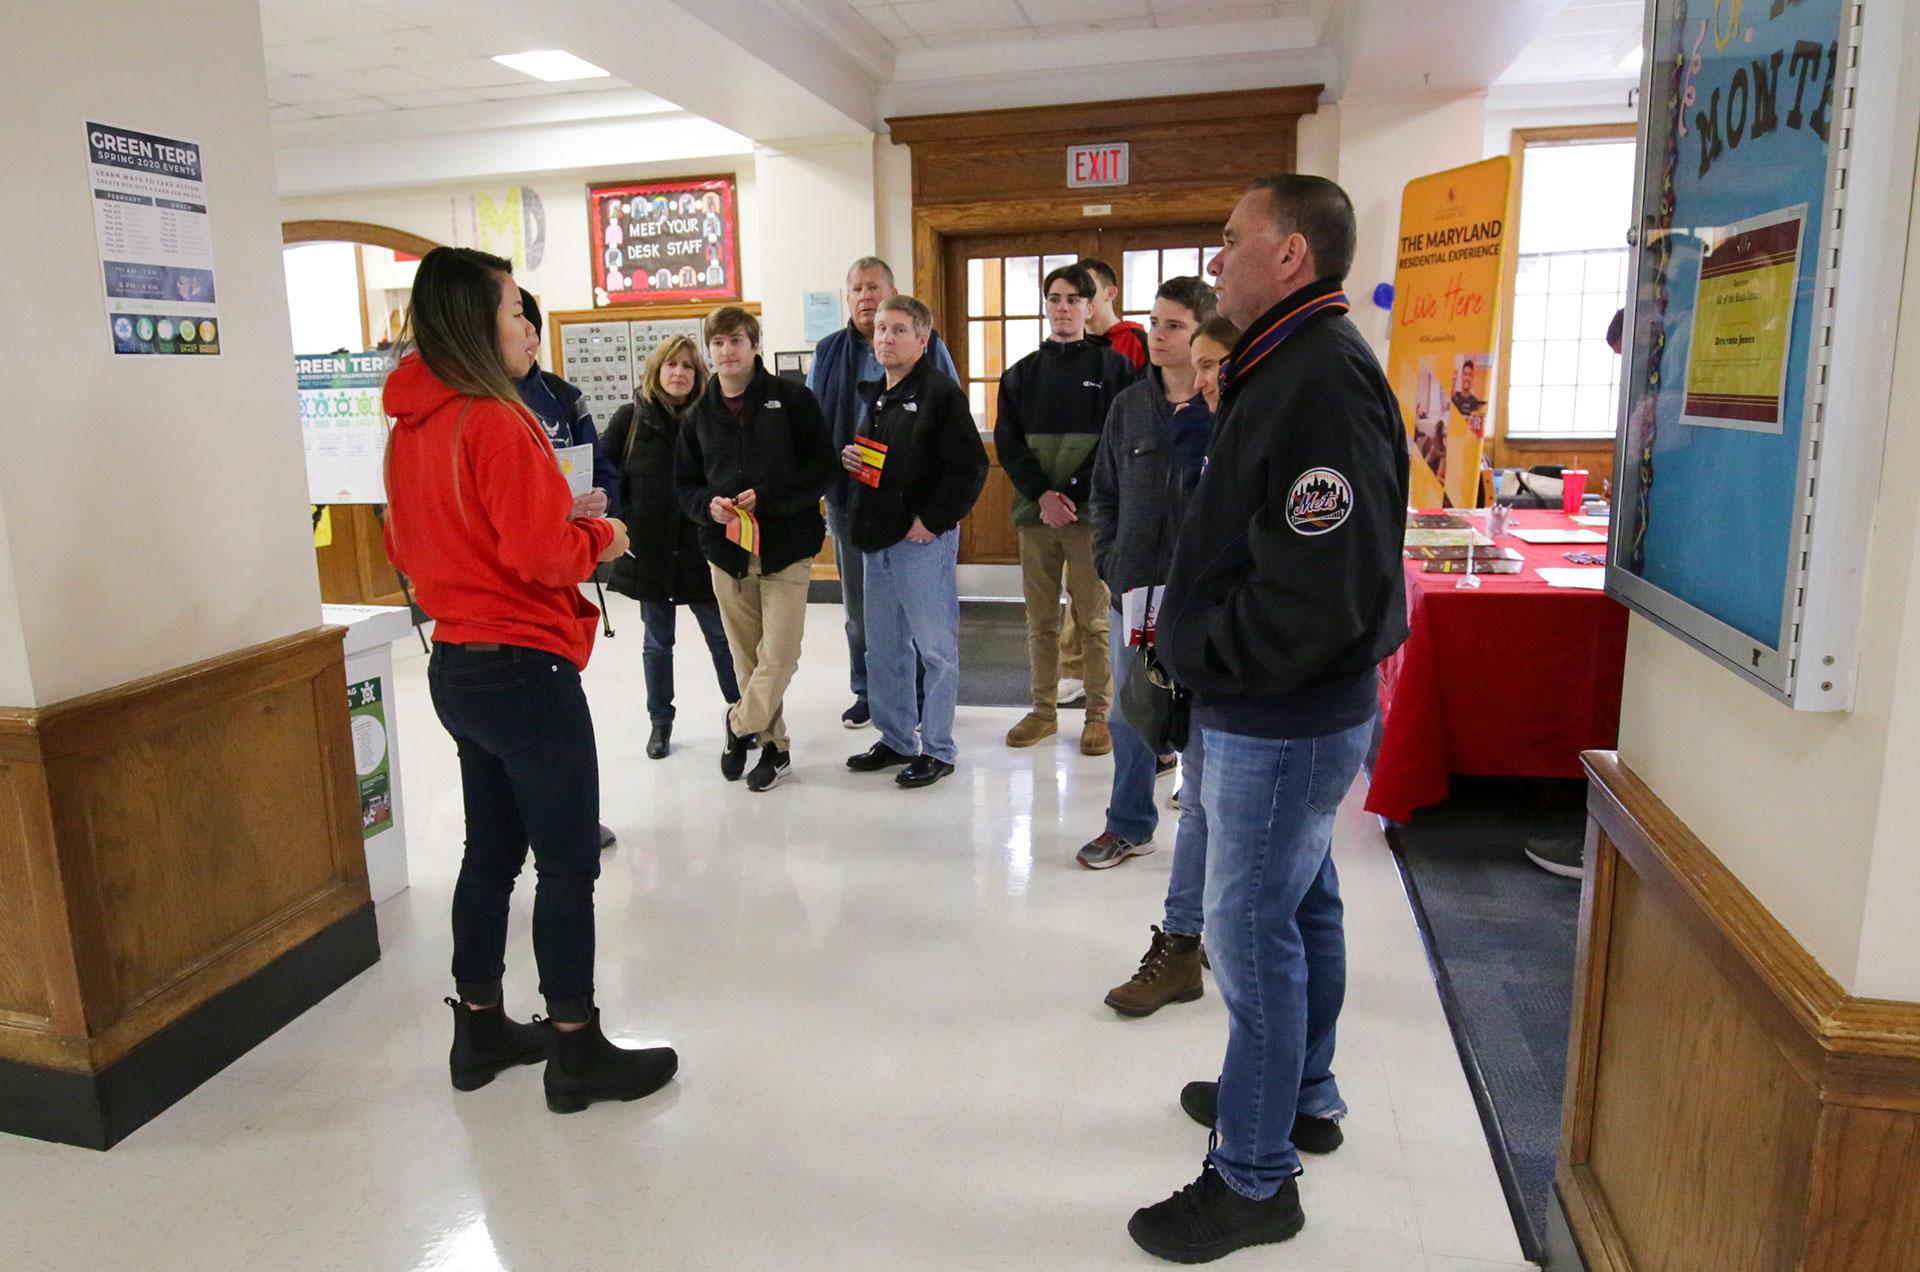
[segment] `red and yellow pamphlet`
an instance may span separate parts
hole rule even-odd
[[[855,480],[874,488],[879,486],[888,451],[886,445],[870,438],[856,436],[853,444],[862,466],[852,474]]]
[[[759,553],[760,533],[757,520],[752,513],[735,507],[734,512],[735,520],[726,526],[726,537],[729,542],[735,544],[751,555]]]

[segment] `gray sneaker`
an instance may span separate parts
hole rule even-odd
[[[1581,841],[1558,838],[1530,839],[1524,850],[1527,858],[1538,867],[1557,876],[1578,880],[1584,878],[1584,845]]]
[[[1084,845],[1077,854],[1076,858],[1080,864],[1091,869],[1103,869],[1115,866],[1130,857],[1151,853],[1154,849],[1151,839],[1135,842],[1112,832],[1104,832],[1098,837]]]

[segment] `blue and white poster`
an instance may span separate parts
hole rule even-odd
[[[86,123],[91,195],[112,349],[115,355],[219,355],[221,336],[208,203],[199,144],[94,122]]]
[[[1617,479],[1622,489],[1609,584],[1616,594],[1777,690],[1784,686],[1793,638],[1810,442],[1817,425],[1831,261],[1823,257],[1844,120],[1845,0],[1657,0],[1649,24],[1635,282]]]

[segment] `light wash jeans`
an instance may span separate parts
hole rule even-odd
[[[909,755],[925,754],[951,764],[956,758],[953,727],[958,695],[960,610],[957,583],[958,528],[954,528],[923,545],[904,539],[883,551],[863,554],[868,702],[882,741],[896,752]],[[924,675],[924,704],[916,704],[916,660]]]
[[[1205,768],[1204,731],[1196,726],[1191,730],[1187,746],[1181,751],[1179,813],[1162,928],[1170,934],[1197,936],[1203,931],[1208,829],[1202,788]]]
[[[1207,729],[1203,796],[1210,834],[1204,891],[1207,944],[1218,988],[1229,1012],[1229,1038],[1221,1076],[1213,1163],[1225,1181],[1244,1196],[1264,1200],[1300,1169],[1290,1135],[1295,1113],[1338,1118],[1347,1112],[1332,1072],[1336,1026],[1346,982],[1342,902],[1330,849],[1336,811],[1364,761],[1373,728],[1372,720],[1343,732],[1312,738],[1272,739]]]
[[[1157,755],[1144,738],[1134,729],[1118,706],[1119,693],[1137,652],[1127,645],[1126,623],[1120,610],[1114,608],[1109,615],[1109,649],[1115,706],[1107,718],[1113,742],[1114,767],[1105,830],[1138,844],[1151,838],[1157,826],[1158,810],[1154,796]]]

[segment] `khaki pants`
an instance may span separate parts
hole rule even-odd
[[[1049,721],[1057,716],[1056,694],[1059,676],[1061,613],[1059,590],[1064,570],[1069,607],[1080,636],[1089,721],[1106,721],[1112,701],[1111,667],[1108,654],[1110,596],[1094,565],[1092,527],[1084,520],[1062,527],[1022,527],[1018,529],[1031,663],[1033,714]]]
[[[1059,672],[1062,679],[1084,680],[1084,656],[1082,636],[1074,619],[1072,608],[1068,605],[1065,609],[1059,644]]]
[[[717,567],[709,566],[742,697],[729,711],[728,722],[735,735],[790,750],[783,714],[783,696],[799,665],[812,561],[804,559],[771,575],[762,576],[760,557],[751,557],[748,576],[738,580]]]

